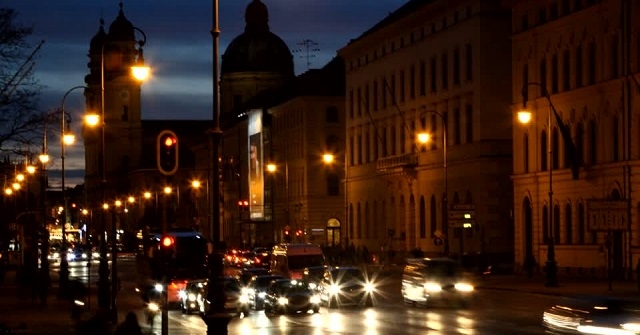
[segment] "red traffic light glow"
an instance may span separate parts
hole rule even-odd
[[[176,144],[177,142],[176,138],[171,136],[167,136],[164,141],[164,144],[166,147],[170,147]]]
[[[170,247],[173,246],[174,242],[175,242],[173,237],[169,236],[164,236],[161,242],[162,246],[166,247]]]

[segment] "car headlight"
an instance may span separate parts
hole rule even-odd
[[[367,293],[371,293],[375,291],[375,285],[369,282],[368,282],[364,284],[364,289]]]
[[[149,311],[150,310],[154,312],[159,310],[159,305],[155,303],[152,302],[148,304]]]
[[[154,289],[158,292],[162,292],[163,290],[163,285],[158,283],[159,284],[155,284],[154,287]]]
[[[424,289],[428,292],[438,292],[442,290],[442,288],[439,284],[431,282],[427,282],[429,283],[424,284]]]
[[[238,301],[243,304],[244,304],[248,303],[249,299],[247,295],[243,294],[242,293],[239,297]]]
[[[244,295],[249,295],[254,293],[255,291],[253,289],[245,287],[244,286],[241,290],[241,294]]]
[[[632,323],[625,323],[621,325],[622,328],[626,330],[628,330],[636,332],[640,332],[640,323],[630,322]]]
[[[329,287],[329,293],[332,294],[338,294],[340,291],[340,286],[336,284],[331,284]]]
[[[93,252],[92,254],[92,258],[99,258],[100,256],[101,255],[97,252]]]
[[[60,254],[57,252],[56,251],[53,255],[53,258],[56,259],[60,258]]]
[[[259,298],[265,298],[266,294],[265,292],[259,292],[258,295]]]
[[[310,303],[313,304],[320,304],[321,301],[320,296],[316,295],[312,295],[309,300]]]
[[[308,287],[313,290],[317,288],[317,284],[315,283],[309,283]]]
[[[82,253],[81,257],[83,258],[81,259],[87,259],[88,257],[87,253]]]
[[[283,306],[288,304],[288,299],[285,297],[279,297],[277,301],[279,305],[283,305]]]
[[[595,334],[610,335],[608,334],[617,335],[633,335],[637,334],[637,332],[630,330],[615,328],[604,326],[578,325],[577,330],[578,332],[586,334]]]
[[[190,301],[195,301],[196,299],[196,295],[192,293],[190,294],[188,294],[187,299]]]
[[[455,286],[454,286],[457,291],[466,292],[470,292],[474,290],[474,288],[471,284],[465,283],[456,283]]]
[[[67,260],[69,261],[73,261],[75,258],[75,254],[71,253],[67,254]]]

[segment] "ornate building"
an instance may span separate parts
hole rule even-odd
[[[366,247],[371,251],[394,250],[388,254],[399,256],[412,249],[419,248],[427,254],[484,254],[504,258],[509,263],[513,248],[511,172],[512,168],[511,79],[510,70],[509,11],[497,0],[418,1],[411,0],[340,50],[339,54],[346,63],[346,133],[347,161],[346,174],[348,211],[345,231],[349,242]],[[426,144],[417,143],[418,133],[430,133],[432,141]],[[471,214],[471,220],[464,221],[464,214]]]
[[[639,199],[633,189],[638,175],[633,172],[640,159],[639,138],[637,130],[639,84],[636,76],[640,71],[639,24],[631,15],[640,9],[636,1],[588,1],[511,1],[513,45],[512,78],[513,114],[523,108],[523,89],[528,91],[528,108],[534,116],[528,125],[517,124],[517,118],[513,117],[514,159],[514,204],[516,261],[520,264],[532,263],[541,267],[549,257],[557,262],[557,266],[570,272],[605,275],[608,266],[616,277],[630,276],[638,259],[638,225]],[[552,247],[556,254],[547,252]]]

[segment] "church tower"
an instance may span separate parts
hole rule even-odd
[[[85,185],[89,203],[96,204],[101,200],[100,186],[106,180],[105,191],[107,200],[117,194],[126,194],[129,188],[128,173],[140,164],[141,148],[141,83],[131,75],[131,67],[136,61],[138,53],[136,47],[135,26],[125,17],[121,1],[118,15],[109,27],[108,34],[104,28],[104,22],[101,18],[99,30],[90,42],[88,67],[90,72],[85,78],[87,89],[85,88],[86,110],[101,115],[101,104],[104,103],[104,117],[102,125],[104,129],[104,146],[100,126],[93,128],[83,125],[83,134],[85,149]],[[100,93],[103,86],[104,102]]]
[[[221,113],[226,114],[240,107],[248,100],[264,89],[283,85],[294,77],[294,66],[293,57],[286,43],[279,37],[270,31],[268,20],[268,10],[265,4],[258,0],[253,0],[247,7],[245,13],[245,30],[231,42],[222,56],[221,71],[221,85],[220,89],[221,103]]]

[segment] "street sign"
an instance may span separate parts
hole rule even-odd
[[[587,211],[588,229],[592,231],[629,230],[629,217],[628,213],[629,209],[629,204],[628,200],[616,200],[594,199],[587,199]]]

